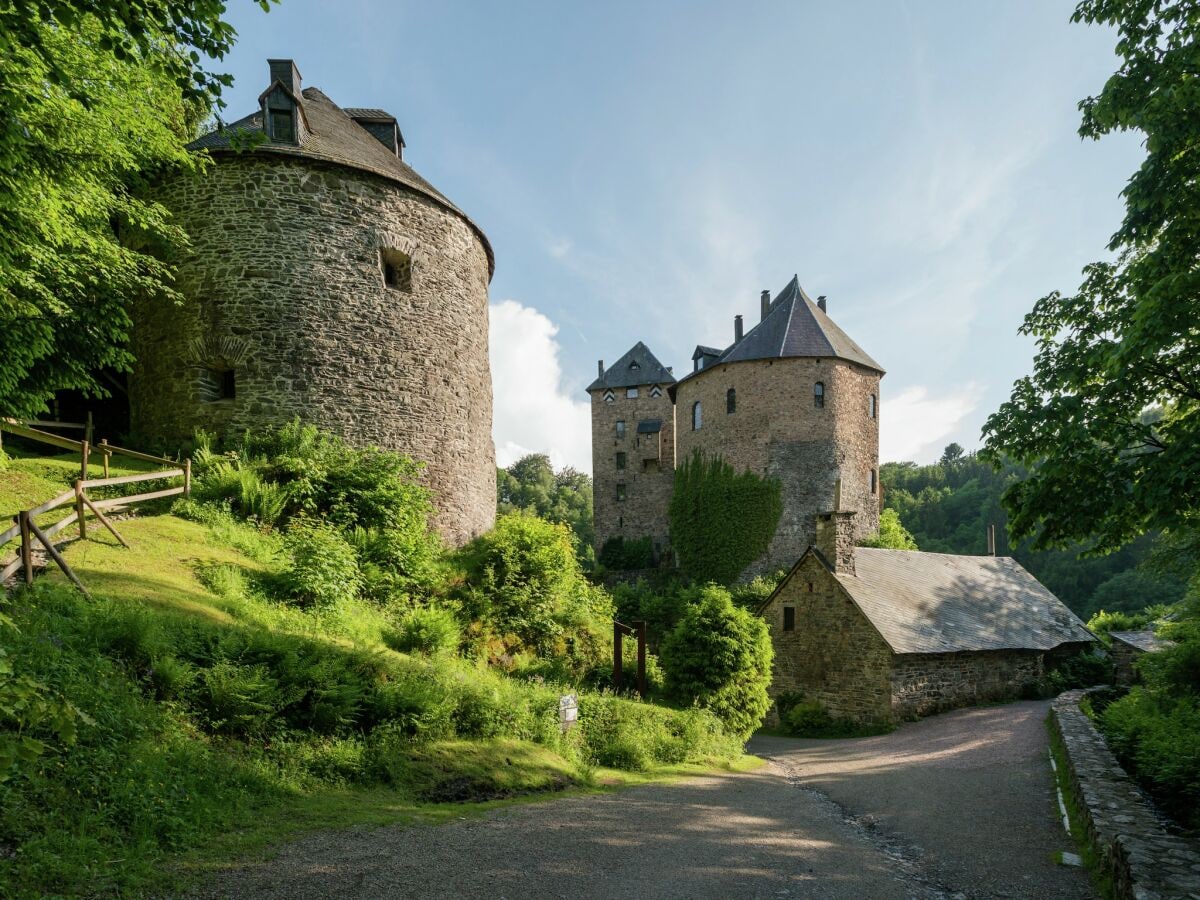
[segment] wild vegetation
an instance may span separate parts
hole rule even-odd
[[[568,466],[555,472],[547,454],[529,454],[497,472],[497,511],[499,515],[520,511],[535,515],[550,522],[567,525],[574,535],[580,560],[588,568],[594,561],[593,495],[591,477]]]
[[[520,512],[500,517],[496,529],[459,551],[444,550],[426,524],[428,497],[416,481],[417,466],[395,454],[355,449],[298,423],[221,447],[204,437],[198,441],[193,499],[119,523],[134,551],[102,538],[68,548],[68,558],[98,600],[90,603],[56,576],[46,576],[6,607],[0,666],[0,803],[0,885],[21,885],[28,893],[127,892],[171,876],[163,861],[199,846],[230,854],[214,837],[232,830],[263,839],[319,817],[327,823],[443,814],[440,804],[497,800],[529,793],[595,786],[682,764],[728,764],[738,758],[752,705],[721,703],[721,681],[672,690],[673,708],[607,692],[613,600],[583,576],[570,529]],[[0,480],[0,506],[11,512],[31,493],[49,496],[70,476],[69,466],[16,458]],[[564,692],[579,696],[579,725],[563,733],[557,707]],[[651,682],[661,698],[664,675],[652,657]],[[727,621],[736,642],[745,623]]]

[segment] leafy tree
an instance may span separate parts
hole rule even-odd
[[[767,689],[770,682],[773,651],[766,622],[746,610],[735,607],[727,590],[711,584],[699,590],[699,595],[663,642],[660,652],[660,661],[665,671],[665,688],[680,703],[694,704],[712,711],[724,724],[729,733],[745,738],[757,727],[769,707]]]
[[[1080,290],[1070,297],[1055,291],[1037,302],[1020,329],[1039,343],[1032,374],[1016,382],[1011,398],[985,424],[987,458],[998,463],[1008,456],[1030,467],[1028,477],[1010,486],[1004,497],[1014,536],[1031,536],[1040,549],[1083,539],[1095,551],[1110,550],[1151,529],[1181,527],[1200,504],[1200,328],[1196,327],[1200,279],[1200,124],[1195,112],[1200,99],[1199,64],[1200,5],[1194,0],[1083,0],[1073,20],[1116,27],[1121,65],[1097,96],[1083,100],[1081,136],[1096,139],[1113,132],[1133,130],[1145,135],[1146,158],[1125,187],[1126,215],[1108,246],[1115,259],[1086,266]]]
[[[964,450],[958,443],[954,442],[946,446],[940,460],[941,465],[946,468],[951,468],[963,460],[964,456]]]
[[[497,511],[500,516],[515,511],[525,511],[549,521],[568,525],[575,534],[581,561],[590,562],[594,542],[592,482],[590,476],[567,466],[555,473],[547,454],[528,454],[505,469],[497,470]]]
[[[738,474],[720,455],[705,455],[698,450],[677,469],[669,511],[672,540],[682,572],[696,580],[730,584],[753,562],[765,553],[775,533],[783,509],[778,481],[762,478],[749,471]]]
[[[1110,612],[1135,613],[1153,605],[1175,603],[1183,597],[1186,586],[1175,579],[1161,576],[1139,569],[1129,569],[1115,575],[1100,585],[1093,593],[1084,611],[1085,616],[1104,611]]]
[[[141,295],[163,301],[172,300],[170,255],[186,247],[186,237],[160,205],[146,198],[146,184],[167,172],[196,170],[203,160],[183,149],[230,77],[210,74],[201,66],[201,54],[220,59],[233,43],[234,30],[221,19],[226,5],[220,0],[140,1],[11,0],[0,7],[0,218],[0,415],[31,416],[42,412],[56,391],[73,387],[94,395],[107,394],[96,378],[101,369],[127,370],[132,360],[126,346],[131,298]]]
[[[888,507],[882,511],[880,518],[880,527],[878,533],[867,538],[860,542],[860,546],[910,551],[919,549],[911,533],[904,527],[896,510]]]

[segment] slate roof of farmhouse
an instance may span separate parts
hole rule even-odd
[[[308,87],[301,90],[302,110],[307,129],[299,146],[266,141],[256,144],[251,151],[238,150],[234,142],[235,135],[261,134],[263,130],[262,111],[258,110],[197,139],[188,145],[190,149],[204,149],[214,153],[252,152],[304,158],[339,164],[375,174],[399,183],[425,196],[464,219],[480,237],[488,257],[490,275],[494,270],[494,254],[486,235],[466,214],[355,120],[354,116],[366,119],[394,119],[384,110],[361,108],[342,109],[317,88]]]
[[[1109,633],[1110,638],[1144,652],[1155,652],[1173,646],[1173,642],[1159,637],[1151,630],[1144,630],[1140,631],[1113,631]]]
[[[1082,621],[1023,567],[1010,557],[971,556],[855,547],[855,574],[834,574],[837,581],[896,654],[919,654],[1016,649],[1050,650],[1062,644],[1096,641]],[[799,566],[799,562],[776,592],[790,579]],[[824,561],[813,547],[801,559],[813,552]]]

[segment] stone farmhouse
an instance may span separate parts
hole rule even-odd
[[[746,574],[788,568],[814,540],[815,514],[833,507],[835,488],[840,485],[842,501],[858,512],[857,525],[863,537],[878,530],[879,384],[885,371],[829,317],[825,298],[810,299],[795,277],[772,299],[768,290],[761,293],[759,323],[745,333],[741,315],[734,318],[733,343],[724,349],[696,346],[692,371],[679,379],[640,341],[607,370],[600,361],[598,377],[587,388],[591,398],[596,553],[612,538],[650,538],[659,552],[669,546],[668,515],[675,465],[699,450],[722,455],[733,467],[774,478],[780,483],[784,512],[768,552]]]
[[[774,298],[762,292],[759,324],[744,334],[741,315],[734,318],[733,343],[724,349],[697,346],[691,372],[679,379],[640,341],[587,387],[591,397],[596,551],[612,538],[651,538],[658,551],[670,548],[669,510],[675,465],[697,449],[721,455],[735,467],[778,480],[784,512],[768,551],[742,577],[788,567],[788,575],[757,611],[769,622],[776,656],[771,694],[799,693],[841,719],[880,723],[924,715],[956,706],[1016,696],[1059,659],[1093,645],[1096,640],[1077,617],[1013,559],[885,550],[856,546],[879,528],[880,494],[878,475],[881,367],[830,319],[824,296],[812,302],[794,277]]]
[[[886,722],[932,714],[949,708],[1014,697],[1041,677],[1048,665],[1094,645],[1095,639],[1079,618],[1012,558],[970,556],[856,547],[853,537],[855,512],[841,511],[818,516],[816,545],[807,549],[758,612],[770,623],[775,655],[771,696],[794,692],[819,703],[834,716],[858,722]]]
[[[434,523],[450,542],[460,543],[490,528],[496,510],[487,296],[494,263],[492,248],[480,228],[404,160],[405,142],[395,117],[382,109],[342,108],[315,87],[302,88],[300,72],[291,59],[268,60],[269,80],[255,111],[190,145],[208,151],[215,163],[201,176],[175,178],[159,185],[154,193],[191,237],[191,252],[179,265],[177,283],[185,304],[141,303],[134,309],[133,348],[137,361],[129,386],[131,428],[147,442],[177,448],[199,427],[221,435],[300,417],[358,444],[401,451],[426,464],[424,477],[436,504]]]

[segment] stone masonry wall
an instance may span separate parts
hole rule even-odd
[[[881,722],[891,718],[890,677],[892,654],[888,646],[819,561],[810,555],[761,613],[770,627],[775,656],[770,694],[773,698],[784,692],[801,692],[806,700],[819,702],[834,716],[860,722]],[[784,607],[795,608],[795,630],[783,631]]]
[[[488,259],[479,237],[461,217],[392,181],[352,169],[306,160],[248,156],[221,156],[205,175],[173,180],[156,192],[192,238],[192,251],[180,264],[178,286],[187,299],[183,306],[141,303],[135,311],[133,346],[137,361],[130,385],[132,425],[142,438],[167,449],[189,440],[197,426],[226,436],[267,423],[284,423],[296,417],[339,434],[351,443],[402,451],[427,464],[424,479],[434,494],[436,526],[450,542],[461,543],[489,528],[494,520],[495,490],[491,382],[488,358]],[[411,292],[385,286],[379,249],[399,250],[412,258]],[[213,371],[234,369],[235,397],[225,400],[214,394]]]
[[[615,389],[613,402],[608,403],[603,400],[604,391],[595,391],[591,395],[595,548],[598,556],[607,539],[619,536],[629,539],[652,537],[657,552],[669,547],[669,507],[673,486],[675,452],[674,410],[664,385],[658,398],[650,396],[652,385],[640,385],[637,398],[627,398],[625,388]],[[638,421],[661,419],[661,431],[656,434],[638,434]],[[617,453],[625,453],[625,469],[617,469]],[[617,421],[625,422],[624,438],[616,436]],[[625,500],[618,500],[618,485],[624,485]]]
[[[678,460],[687,459],[696,448],[721,454],[737,471],[747,470],[780,480],[784,512],[767,554],[747,570],[745,577],[792,565],[815,540],[815,514],[833,509],[835,481],[842,479],[842,509],[855,511],[859,537],[878,531],[878,493],[870,490],[870,471],[878,471],[878,419],[869,416],[869,396],[879,395],[879,373],[836,359],[784,358],[717,365],[680,383],[676,397],[678,421]],[[825,407],[815,407],[812,386],[819,381],[825,385]],[[702,403],[702,429],[691,430],[693,403]],[[736,412],[725,412],[728,389],[736,390]]]
[[[1043,673],[1044,660],[1042,652],[1033,650],[1002,650],[931,654],[907,654],[895,656],[891,675],[892,711],[895,718],[915,718],[958,707],[991,701],[1011,699],[1020,695],[1022,688],[1037,680]]]
[[[1052,705],[1051,724],[1063,744],[1067,761],[1067,779],[1083,816],[1089,840],[1107,874],[1112,878],[1116,896],[1125,900],[1154,900],[1158,898],[1200,898],[1200,849],[1195,842],[1168,831],[1152,805],[1126,773],[1079,704],[1086,691],[1076,690],[1061,694]]]

